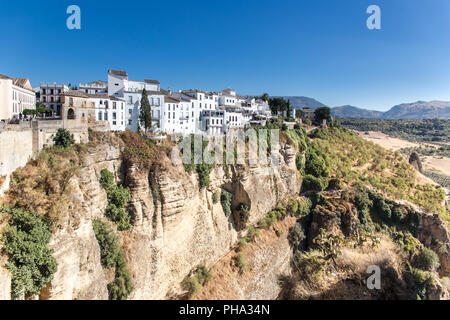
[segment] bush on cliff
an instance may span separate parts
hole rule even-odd
[[[48,249],[47,246],[51,238],[50,221],[38,213],[32,212],[26,212],[17,208],[9,208],[1,207],[0,212],[12,215],[5,230],[2,237],[4,244],[4,249],[8,256],[8,263],[5,265],[12,275],[12,299],[20,299],[32,295],[38,295],[41,289],[45,287],[52,278],[57,268],[56,260],[52,256],[52,250]]]
[[[109,300],[126,300],[131,292],[134,290],[132,279],[128,269],[124,251],[119,245],[119,237],[107,223],[97,219],[93,221],[93,229],[100,247],[101,264],[105,268],[115,268],[115,277],[113,281],[108,284]]]
[[[311,191],[320,192],[326,189],[328,185],[328,182],[326,178],[320,177],[316,177],[312,175],[306,175],[303,180],[302,187],[303,191]]]
[[[223,189],[222,188],[221,197],[221,204],[224,212],[227,217],[228,217],[231,215],[232,211],[231,204],[232,206],[232,194],[229,192]]]
[[[116,223],[120,231],[128,230],[131,226],[131,216],[125,208],[131,199],[131,194],[128,188],[124,187],[121,185],[118,186],[114,184],[114,175],[106,169],[102,169],[101,174],[100,183],[107,193],[108,203],[105,214],[108,219]]]
[[[62,128],[59,128],[56,133],[53,139],[55,146],[66,148],[74,144],[75,142],[73,135],[67,130]]]

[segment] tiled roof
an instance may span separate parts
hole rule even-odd
[[[114,70],[109,70],[108,73],[113,75],[127,77],[128,75],[126,71]]]
[[[166,96],[165,99],[165,103],[179,103],[182,102],[178,99],[172,98],[174,97]]]
[[[161,83],[157,80],[155,80],[145,79],[144,81],[145,83],[154,84],[159,84]]]

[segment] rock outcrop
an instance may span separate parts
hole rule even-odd
[[[225,215],[220,203],[213,203],[212,194],[224,188],[234,193],[233,210],[241,203],[249,204],[250,210],[248,225],[255,224],[282,199],[297,196],[301,186],[301,180],[295,165],[295,150],[283,144],[279,167],[259,166],[250,168],[243,166],[230,166],[229,177],[220,165],[211,171],[211,185],[200,190],[197,174],[188,174],[182,165],[175,165],[167,158],[161,159],[148,170],[142,170],[130,163],[124,164],[121,155],[124,147],[119,144],[102,144],[88,151],[79,174],[71,180],[72,207],[59,225],[52,238],[50,246],[58,263],[58,270],[51,282],[41,295],[41,299],[107,299],[108,276],[101,266],[99,248],[92,227],[92,219],[103,217],[107,203],[106,194],[99,183],[100,171],[106,168],[115,174],[117,182],[123,183],[130,188],[132,196],[128,209],[132,216],[133,224],[131,230],[121,233],[121,244],[124,248],[135,288],[130,299],[164,299],[178,296],[183,293],[180,283],[199,264],[210,266],[227,254],[238,239],[239,230],[234,219]],[[275,298],[275,292],[260,297]],[[280,268],[274,263],[266,268]],[[260,259],[264,259],[264,252],[260,252]],[[269,255],[278,256],[275,251]]]

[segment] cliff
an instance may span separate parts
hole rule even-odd
[[[63,196],[64,202],[57,205],[59,210],[54,225],[53,234],[49,246],[53,251],[58,267],[53,279],[41,293],[40,299],[108,299],[107,283],[112,279],[109,271],[103,269],[100,260],[100,250],[92,226],[93,219],[103,219],[107,204],[107,196],[99,182],[101,170],[106,169],[114,173],[117,182],[125,185],[131,190],[131,201],[127,208],[133,218],[131,230],[121,232],[120,236],[135,288],[131,294],[130,299],[162,299],[180,296],[184,291],[181,287],[181,281],[198,265],[212,266],[218,259],[227,254],[236,243],[240,232],[233,216],[226,217],[220,203],[213,203],[213,194],[223,188],[233,193],[233,210],[242,202],[250,206],[250,218],[246,225],[256,224],[281,199],[296,196],[300,191],[301,179],[295,164],[295,150],[286,145],[282,145],[279,168],[231,166],[227,175],[222,166],[216,166],[210,174],[211,180],[209,187],[200,189],[196,173],[188,174],[182,165],[174,166],[165,152],[158,153],[157,159],[150,165],[142,165],[123,158],[127,144],[118,136],[104,137],[95,144],[89,145],[80,152],[81,156],[75,162],[80,166],[70,179]],[[17,198],[30,197],[31,191],[12,187],[5,202],[17,206]],[[16,180],[27,181],[37,178],[30,174],[39,163],[31,162],[24,168],[17,171]],[[40,210],[27,202],[28,210]],[[45,206],[44,211],[54,211]]]

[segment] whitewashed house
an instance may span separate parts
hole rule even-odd
[[[107,82],[100,80],[99,80],[85,84],[81,83],[79,85],[79,90],[89,94],[93,94],[106,95],[108,94],[108,87]]]
[[[23,78],[11,78],[5,75],[0,74],[0,120],[7,120],[15,117],[17,118],[27,109],[35,109],[36,103],[36,95],[30,83],[29,79]]]

